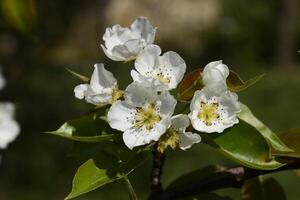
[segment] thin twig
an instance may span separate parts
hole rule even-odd
[[[162,173],[162,168],[164,163],[165,155],[156,150],[154,151],[153,152],[153,164],[151,174],[151,193],[149,199],[154,199],[156,195],[161,193],[162,191],[161,177]]]
[[[124,180],[125,180],[127,185],[130,192],[131,200],[138,200],[137,196],[131,183],[127,176],[124,176]]]
[[[177,186],[163,190],[158,194],[155,195],[155,198],[151,198],[149,199],[162,200],[168,200],[172,199],[172,200],[188,196],[197,194],[202,192],[206,192],[226,188],[240,188],[246,180],[262,175],[286,170],[299,169],[300,167],[300,161],[288,164],[280,168],[273,170],[256,170],[248,168],[241,166],[229,168],[223,171],[214,173],[201,180],[197,180],[193,182],[186,184]]]

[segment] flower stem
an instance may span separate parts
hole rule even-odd
[[[162,189],[161,178],[163,165],[164,163],[165,155],[156,150],[156,147],[155,150],[152,152],[153,156],[153,164],[151,174],[151,193],[149,199],[155,199],[155,196],[160,194],[161,191],[162,193]]]

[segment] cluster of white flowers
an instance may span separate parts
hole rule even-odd
[[[134,147],[143,145],[158,141],[159,145],[163,150],[167,143],[173,148],[179,147],[184,150],[201,141],[200,134],[185,131],[192,124],[193,128],[198,131],[207,133],[216,132],[220,132],[238,122],[236,115],[240,110],[240,105],[237,99],[237,95],[227,90],[226,79],[229,74],[228,67],[220,61],[209,63],[205,68],[203,72],[203,82],[205,86],[202,90],[196,91],[190,106],[191,111],[189,115],[181,114],[173,116],[177,101],[168,91],[176,88],[183,78],[186,70],[186,65],[184,60],[175,52],[169,51],[162,54],[161,48],[153,44],[155,37],[156,30],[145,17],[140,17],[131,24],[130,28],[126,28],[116,25],[111,28],[107,28],[103,37],[106,46],[101,45],[105,54],[114,61],[127,61],[134,60],[134,69],[131,70],[132,83],[128,85],[124,92],[118,89],[118,84],[112,73],[106,70],[103,64],[96,64],[95,69],[91,78],[90,84],[82,84],[75,87],[74,91],[77,98],[81,99],[85,98],[87,102],[99,106],[111,104],[107,117],[107,121],[112,128],[123,132],[123,142],[131,149]]]
[[[8,145],[10,143],[15,140],[18,135],[20,131],[20,128],[18,124],[14,119],[14,106],[12,103],[8,102],[0,102],[0,149],[5,149]],[[5,85],[5,80],[1,72],[0,74],[0,90],[1,88],[2,90]]]

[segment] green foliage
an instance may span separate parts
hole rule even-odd
[[[37,20],[37,16],[36,9],[35,0],[22,0],[24,1],[16,0],[2,0],[1,3],[2,13],[7,22],[11,27],[24,34],[28,34],[32,31],[36,24]]]
[[[110,134],[95,136],[79,136],[73,135],[76,129],[75,127],[68,124],[68,123],[64,123],[58,130],[50,132],[48,132],[46,133],[52,134],[66,138],[71,140],[83,142],[100,142],[109,140],[113,140],[120,137],[120,135],[116,135]]]
[[[238,117],[249,124],[256,128],[262,135],[264,137],[265,137],[268,142],[272,148],[272,153],[289,153],[294,152],[284,144],[277,135],[259,120],[255,117],[251,111],[246,105],[242,104],[242,110],[239,114],[238,112]]]
[[[277,156],[283,156],[287,157],[300,158],[300,130],[299,128],[297,129],[292,129],[285,131],[282,132],[278,135],[281,140],[290,148],[294,151],[293,152],[281,153],[276,153]]]
[[[241,119],[240,122],[232,127],[227,129],[222,133],[202,134],[203,142],[211,146],[231,159],[245,166],[256,169],[267,170],[275,169],[280,167],[284,165],[284,164],[277,161],[271,154],[271,150],[268,143],[262,135],[253,127]]]
[[[100,142],[104,140],[116,139],[120,137],[120,133],[115,130],[110,128],[110,127],[106,121],[106,117],[107,107],[102,107],[104,108],[97,109],[91,112],[90,114],[84,115],[76,119],[69,121],[65,123],[58,129],[55,131],[46,132],[48,133],[60,136],[69,139],[78,141],[93,142]]]
[[[242,200],[270,200],[268,199],[277,200],[285,200],[287,199],[284,191],[280,184],[273,178],[269,177],[259,176],[259,177],[251,179],[246,181],[242,188],[242,197],[241,195]]]
[[[244,90],[253,85],[257,82],[262,78],[264,77],[264,74],[259,75],[252,78],[246,81],[243,81],[243,80],[236,72],[232,71],[230,71],[230,73],[228,77],[227,78],[226,82],[228,87],[230,91],[235,92],[239,92]]]
[[[96,166],[94,160],[90,159],[79,167],[74,177],[72,187],[72,189],[71,193],[64,199],[71,199],[96,189],[99,187],[111,182],[120,178],[122,178],[122,176],[111,178],[106,174],[106,170],[100,169]]]
[[[108,183],[110,183],[122,178],[126,178],[133,170],[142,164],[145,160],[149,158],[149,152],[145,151],[132,151],[128,149],[122,145],[116,143],[110,142],[103,142],[98,150],[94,149],[93,148],[94,152],[94,158],[89,160],[80,166],[75,175],[73,181],[72,190],[66,199],[70,199],[81,195],[96,189]]]
[[[192,99],[194,94],[196,90],[201,90],[204,86],[202,82],[202,73],[203,69],[199,68],[188,74],[184,77],[179,86],[178,89],[177,99],[180,101],[184,102],[188,102]],[[246,81],[245,81],[235,72],[230,70],[230,74],[227,78],[226,82],[229,90],[233,92],[239,92],[244,90],[253,85],[261,79],[264,75],[264,74],[256,76]]]
[[[88,83],[90,80],[91,79],[85,76],[80,74],[73,71],[68,68],[65,69],[72,74],[74,76],[78,78],[85,83]]]

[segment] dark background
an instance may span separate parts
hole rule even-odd
[[[73,143],[57,137],[44,134],[44,131],[56,129],[65,121],[85,113],[92,106],[74,98],[73,89],[80,82],[65,70],[66,67],[88,76],[92,73],[94,63],[103,62],[117,77],[122,89],[131,81],[128,71],[133,67],[132,63],[124,64],[110,61],[101,50],[100,46],[105,28],[118,23],[126,27],[139,15],[147,16],[154,26],[158,27],[155,43],[160,45],[164,51],[175,50],[185,59],[189,72],[198,67],[204,67],[208,62],[221,59],[232,69],[238,72],[246,79],[261,73],[266,73],[265,78],[257,84],[246,91],[239,93],[240,100],[250,106],[255,114],[275,131],[296,127],[300,127],[299,113],[300,105],[300,53],[296,52],[300,49],[300,3],[296,0],[266,1],[254,0],[223,0],[113,0],[109,1],[51,0],[38,1],[32,0],[1,0],[0,21],[0,63],[8,84],[0,94],[0,101],[13,101],[16,106],[16,117],[21,126],[22,131],[18,139],[2,152],[2,162],[0,166],[0,200],[61,200],[70,192],[72,177],[80,164],[78,157],[72,154]],[[163,184],[166,185],[180,175],[208,164],[221,164],[230,167],[234,164],[204,144],[199,144],[187,151],[168,152],[164,169]],[[78,198],[83,200],[110,199],[130,199],[125,183],[121,180]],[[289,200],[298,200],[300,195],[300,178],[292,171],[273,174],[284,188]],[[146,163],[130,176],[139,197],[143,199],[148,195],[150,163]],[[236,189],[226,189],[217,192],[239,199],[240,191]]]

